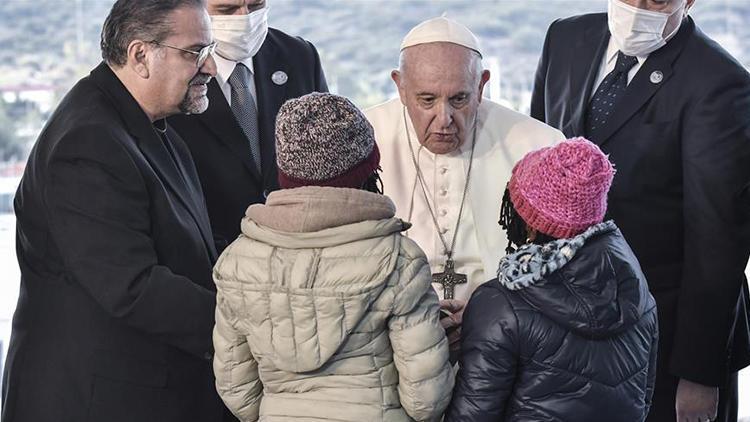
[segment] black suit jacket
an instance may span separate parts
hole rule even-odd
[[[211,362],[215,299],[211,268],[217,257],[197,175],[185,145],[173,131],[168,131],[171,143],[162,140],[141,108],[107,65],[101,64],[71,90],[52,116],[33,149],[15,199],[17,222],[17,253],[22,275],[20,296],[14,318],[3,390],[3,422],[164,421],[219,421],[224,407],[215,391]]]
[[[589,136],[611,157],[617,171],[609,196],[608,214],[616,221],[639,259],[659,307],[660,335],[661,370],[668,370],[674,375],[707,385],[720,385],[728,373],[750,363],[750,345],[748,329],[748,294],[744,271],[750,251],[750,76],[729,54],[697,28],[689,17],[674,38],[649,56],[632,80],[609,121]],[[532,116],[562,130],[568,137],[584,135],[584,117],[595,79],[609,40],[606,14],[590,14],[557,21],[550,26],[536,77],[531,110]]]
[[[300,38],[290,36],[271,28],[260,50],[253,59],[259,118],[262,175],[257,172],[252,161],[248,142],[233,114],[216,80],[209,82],[208,95],[211,104],[205,113],[193,116],[174,116],[169,118],[171,124],[183,138],[192,152],[206,198],[211,223],[219,253],[240,234],[240,222],[249,204],[265,202],[265,197],[272,191],[278,189],[275,148],[275,120],[279,109],[286,100],[317,91],[327,91],[327,86],[317,51],[312,44]],[[288,76],[288,80],[280,85],[272,82],[272,74],[280,70]]]

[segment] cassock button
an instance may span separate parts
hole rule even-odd
[[[447,173],[448,169],[447,167],[441,167],[440,170],[440,174],[444,174]]]
[[[446,189],[442,189],[441,191],[440,189],[440,195],[442,196],[446,196],[448,192]]]
[[[283,71],[279,70],[275,72],[274,72],[271,77],[273,83],[277,85],[284,85],[288,80],[288,75]]]
[[[655,71],[651,73],[650,77],[650,81],[654,84],[658,84],[662,82],[663,80],[663,73],[660,71]]]
[[[448,212],[446,211],[448,210],[443,209],[440,211],[440,215],[442,216],[446,216]]]
[[[443,235],[444,234],[448,232],[448,229],[444,227],[440,229],[440,231]]]

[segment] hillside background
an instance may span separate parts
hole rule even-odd
[[[299,35],[313,42],[319,50],[332,91],[350,97],[362,108],[375,104],[396,94],[388,72],[396,66],[400,39],[417,23],[428,18],[445,14],[467,25],[481,38],[485,52],[485,64],[493,73],[488,95],[523,112],[527,111],[533,75],[547,27],[554,19],[581,13],[606,11],[606,0],[269,0],[271,25],[292,34]],[[68,89],[100,61],[98,44],[101,25],[113,1],[109,0],[3,0],[0,4],[0,84],[0,159],[22,158],[29,144],[36,136],[46,116]],[[750,0],[698,0],[691,13],[703,30],[716,39],[744,64],[750,64]]]

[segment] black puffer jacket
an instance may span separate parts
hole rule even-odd
[[[452,401],[445,418],[446,422],[513,421],[608,421],[638,422],[646,418],[652,395],[656,363],[657,323],[656,306],[634,254],[613,222],[606,222],[592,227],[579,236],[542,245],[525,246],[501,261],[498,278],[486,283],[476,290],[467,306],[462,329],[462,358]]]

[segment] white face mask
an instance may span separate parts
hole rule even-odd
[[[253,56],[257,53],[264,41],[268,32],[268,8],[265,7],[246,15],[210,15],[211,20],[213,36],[217,43],[216,53],[229,60],[238,62]]]
[[[609,29],[615,43],[621,52],[630,56],[645,56],[665,45],[678,31],[686,14],[686,0],[681,0],[681,5],[671,13],[664,13],[645,10],[625,4],[622,0],[609,0],[608,15],[608,23]],[[668,35],[664,37],[664,32],[671,20],[674,27]]]

